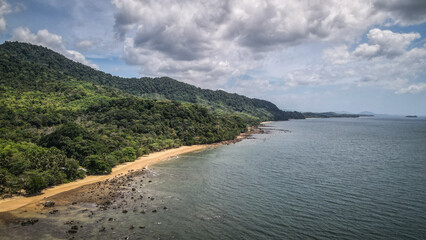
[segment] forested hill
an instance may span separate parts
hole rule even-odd
[[[250,125],[258,124],[260,120],[241,114],[215,114],[204,107],[200,105],[167,100],[149,100],[129,94],[111,87],[80,80],[89,78],[81,72],[81,78],[69,72],[74,66],[78,71],[86,70],[90,73],[100,73],[62,58],[63,64],[69,64],[69,70],[60,71],[52,66],[59,64],[54,62],[41,64],[34,60],[39,55],[42,60],[45,53],[55,56],[52,61],[61,59],[58,55],[45,49],[25,44],[8,44],[1,45],[0,56],[0,198],[6,194],[27,193],[35,193],[46,187],[74,180],[88,174],[102,174],[110,172],[113,166],[128,161],[133,161],[139,156],[155,151],[187,145],[210,143],[233,139]],[[13,54],[12,47],[21,46],[19,55]]]
[[[68,59],[61,55],[47,48],[24,43],[14,42],[6,42],[0,46],[0,52],[9,56],[13,56],[17,59],[31,62],[62,73],[66,75],[82,81],[90,82],[95,84],[113,87],[134,95],[152,99],[167,99],[200,104],[219,114],[234,112],[242,113],[263,120],[276,120],[299,119],[304,118],[303,114],[296,112],[286,112],[279,109],[272,103],[264,100],[252,99],[241,95],[228,93],[220,90],[214,91],[200,88],[187,84],[183,83],[167,77],[155,78],[122,78],[105,73]]]

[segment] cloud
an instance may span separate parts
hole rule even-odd
[[[370,40],[368,44],[361,44],[354,50],[353,54],[356,56],[365,57],[369,58],[383,56],[390,58],[402,55],[406,50],[413,40],[420,38],[420,34],[416,33],[404,33],[406,34],[395,33],[388,30],[382,30],[375,28],[370,30],[366,37]]]
[[[408,24],[422,22],[425,14],[419,1],[390,1],[370,0],[348,1],[343,4],[338,0],[329,0],[318,2],[306,0],[298,1],[263,0],[216,0],[208,1],[174,0],[155,1],[145,0],[112,0],[112,4],[116,7],[114,30],[117,38],[125,42],[123,59],[129,64],[141,66],[141,74],[168,75],[198,85],[219,87],[231,77],[261,67],[271,54],[282,49],[313,42],[325,42],[336,43],[340,46],[352,45],[359,40],[361,35],[370,28],[390,21],[396,24]],[[354,54],[347,54],[346,59],[327,56],[335,60],[334,64],[346,64],[353,55],[373,58],[380,56],[395,57],[401,54],[408,43],[420,36],[411,34],[399,35],[377,29],[369,33],[369,42],[358,47]]]
[[[12,12],[12,9],[9,3],[4,0],[0,0],[0,31],[4,31],[6,28],[6,20],[4,19],[4,15],[9,13]]]
[[[379,11],[385,11],[391,14],[392,17],[395,22],[404,25],[420,24],[426,21],[426,1],[418,0],[402,0],[404,1],[396,0],[375,0],[374,3],[374,7]]]
[[[115,0],[111,1],[117,9],[115,16],[115,29],[117,37],[121,39],[126,38],[123,57],[128,64],[140,65],[142,74],[159,75],[168,75],[184,81],[204,86],[220,86],[230,77],[242,74],[247,70],[260,66],[268,53],[280,47],[290,46],[305,41],[309,41],[313,39],[335,39],[348,36],[348,32],[356,32],[365,27],[360,24],[358,26],[353,25],[354,19],[364,19],[371,11],[368,5],[353,5],[331,4],[335,9],[329,9],[330,5],[323,4],[312,4],[307,1],[293,1],[289,2],[275,1],[187,1],[168,0],[164,1]],[[339,14],[339,9],[349,13],[346,15]],[[347,23],[352,24],[351,28],[345,27]]]
[[[426,91],[426,83],[417,83],[419,84],[414,84],[407,86],[409,87],[403,88],[401,89],[396,92],[398,94],[412,93],[413,94],[422,92]]]
[[[344,64],[350,61],[350,54],[348,51],[348,47],[345,45],[340,45],[332,48],[326,49],[325,49],[323,53],[323,59],[333,64]]]
[[[80,41],[75,44],[76,48],[80,49],[81,50],[85,51],[92,47],[101,42],[99,39],[85,39]]]
[[[76,51],[66,49],[64,42],[61,36],[51,33],[47,29],[40,30],[35,34],[31,32],[28,28],[18,27],[13,30],[11,39],[10,40],[14,41],[25,42],[46,47],[56,51],[75,61],[82,63],[96,69],[100,69],[97,65],[92,63],[86,59],[84,55]]]
[[[322,62],[317,62],[309,66],[303,66],[301,69],[288,73],[284,80],[289,87],[305,86],[334,85],[357,86],[379,86],[394,91],[399,94],[406,93],[418,93],[423,91],[424,87],[424,83],[416,84],[412,82],[419,81],[424,81],[424,77],[426,73],[426,46],[414,48],[410,48],[413,41],[421,37],[419,33],[397,33],[387,30],[381,30],[376,28],[369,31],[367,35],[368,43],[363,43],[355,46],[353,51],[350,51],[348,46],[343,45],[323,50]]]

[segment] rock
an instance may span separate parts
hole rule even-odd
[[[38,219],[27,219],[29,220],[25,220],[21,222],[21,224],[22,226],[33,225],[39,221]]]
[[[142,229],[146,227],[144,225],[140,225],[139,228]]]
[[[44,203],[44,207],[53,207],[55,204],[55,202],[51,201],[47,201]]]
[[[106,230],[105,227],[101,227],[99,230],[99,232],[104,232]]]
[[[151,180],[147,181],[150,183],[153,181]]]
[[[151,196],[151,200],[154,200],[153,196],[152,198]]]
[[[78,203],[76,202],[72,202],[72,205],[76,205]]]
[[[144,214],[145,214],[145,210],[142,210],[141,213]]]
[[[114,219],[112,217],[107,220],[109,221],[113,221]]]
[[[129,228],[130,229],[134,229],[134,225],[130,225]]]
[[[151,211],[154,213],[156,213],[158,211],[155,209]]]
[[[55,210],[57,209],[53,210],[48,213],[53,214],[54,214],[58,212],[59,212],[59,210]]]
[[[79,229],[77,225],[75,225],[70,228],[73,230],[78,230]]]
[[[71,229],[67,231],[69,232],[67,233],[72,234],[76,234],[77,232],[77,230]]]
[[[162,208],[165,210],[169,209],[165,206]]]
[[[128,211],[127,210],[123,210],[122,213],[127,213]]]
[[[136,191],[136,189],[134,188],[132,188],[132,191]]]

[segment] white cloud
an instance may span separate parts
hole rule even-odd
[[[12,37],[10,40],[14,41],[25,42],[50,48],[50,49],[54,50],[75,61],[82,63],[96,69],[100,68],[97,65],[92,63],[86,59],[84,55],[76,51],[66,49],[64,42],[61,36],[51,33],[47,29],[40,30],[35,34],[31,32],[28,28],[18,27],[13,30]]]
[[[77,47],[82,48],[87,48],[92,46],[95,42],[92,40],[83,40],[79,42],[76,45]]]
[[[420,38],[420,34],[416,33],[407,33],[403,34],[397,33],[387,30],[382,30],[375,28],[371,29],[367,35],[369,42],[368,44],[362,44],[355,49],[354,55],[362,57],[368,57],[368,58],[381,56],[385,56],[391,58],[402,55],[413,40]]]
[[[3,0],[0,0],[0,31],[4,31],[6,28],[6,20],[4,19],[4,15],[9,13],[12,12],[11,6],[10,5],[7,1]]]
[[[353,54],[356,56],[365,57],[369,58],[377,56],[380,51],[380,45],[375,44],[371,45],[365,43],[360,45],[354,50]],[[349,55],[349,53],[344,54],[347,55]]]
[[[189,82],[205,86],[219,86],[231,76],[261,66],[266,57],[278,49],[312,41],[352,41],[368,27],[386,19],[386,14],[375,14],[371,4],[365,4],[365,1],[353,1],[343,4],[336,0],[330,0],[316,4],[311,1],[262,1],[242,0],[225,1],[219,0],[211,1],[168,0],[164,1],[114,0],[112,2],[117,9],[115,17],[115,30],[118,37],[126,40],[124,58],[128,64],[140,65],[142,73],[156,75],[168,75]]]
[[[409,87],[403,88],[401,89],[396,92],[398,94],[412,93],[413,94],[422,92],[426,91],[426,83],[417,83],[419,84],[414,84],[407,86]]]
[[[367,35],[368,43],[357,45],[353,51],[349,51],[347,46],[340,46],[324,50],[322,58],[324,62],[318,62],[310,66],[305,66],[300,69],[290,73],[284,78],[287,86],[292,87],[310,85],[308,86],[325,85],[370,86],[379,86],[400,93],[417,93],[422,92],[424,87],[423,83],[417,84],[413,84],[414,81],[425,81],[421,78],[426,74],[426,47],[409,48],[413,41],[421,37],[419,33],[395,33],[388,30],[381,30],[376,28],[369,31]]]
[[[350,54],[346,45],[340,45],[335,47],[324,50],[323,54],[323,58],[324,60],[332,63],[333,64],[344,64],[350,61]]]
[[[405,24],[422,22],[424,13],[415,8],[423,8],[424,4],[409,0],[405,5],[395,1],[367,0],[350,1],[328,0],[318,2],[306,0],[296,1],[264,0],[216,0],[208,1],[174,0],[155,1],[145,0],[112,0],[112,4],[117,8],[114,27],[117,38],[125,40],[124,59],[128,64],[141,66],[141,73],[155,76],[166,75],[204,87],[221,87],[230,77],[261,69],[265,61],[275,52],[298,45],[315,42],[328,42],[339,46],[323,56],[336,64],[345,64],[351,61],[353,57],[364,57],[371,58],[382,56],[393,58],[402,54],[409,43],[420,35],[412,34],[400,34],[374,29],[368,34],[369,42],[359,46],[352,54],[347,51],[346,46],[351,45],[358,41],[363,33],[373,26],[391,22]],[[317,77],[309,77],[303,80],[306,84],[321,84],[323,74],[317,74]],[[307,73],[289,73],[288,77],[295,85]],[[411,14],[417,16],[410,19]]]
[[[93,48],[100,44],[102,44],[102,40],[98,39],[86,39],[79,41],[75,44],[76,48],[82,51],[86,51],[91,48]]]

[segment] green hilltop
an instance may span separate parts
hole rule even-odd
[[[22,61],[31,62],[41,66],[45,66],[49,69],[59,71],[64,74],[79,80],[105,86],[112,87],[133,95],[151,99],[166,99],[199,104],[204,106],[217,113],[235,113],[244,114],[250,117],[254,117],[262,121],[273,120],[304,119],[304,116],[298,112],[288,112],[280,110],[277,106],[268,101],[250,98],[241,95],[228,93],[221,90],[212,91],[214,90],[202,89],[167,77],[155,78],[122,78],[96,70],[80,63],[75,62],[47,48],[24,43],[14,42],[6,42],[0,46],[0,51],[4,53],[17,58]]]
[[[233,139],[239,134],[247,130],[247,126],[255,125],[264,120],[285,120],[289,118],[304,118],[300,113],[280,111],[273,103],[219,91],[204,90],[169,78],[122,78],[113,76],[72,61],[49,49],[24,43],[6,42],[0,46],[0,195],[22,193],[35,193],[47,187],[81,178],[86,174],[104,174],[110,172],[113,166],[128,161],[133,161],[139,156],[155,151],[187,145],[211,143]]]

